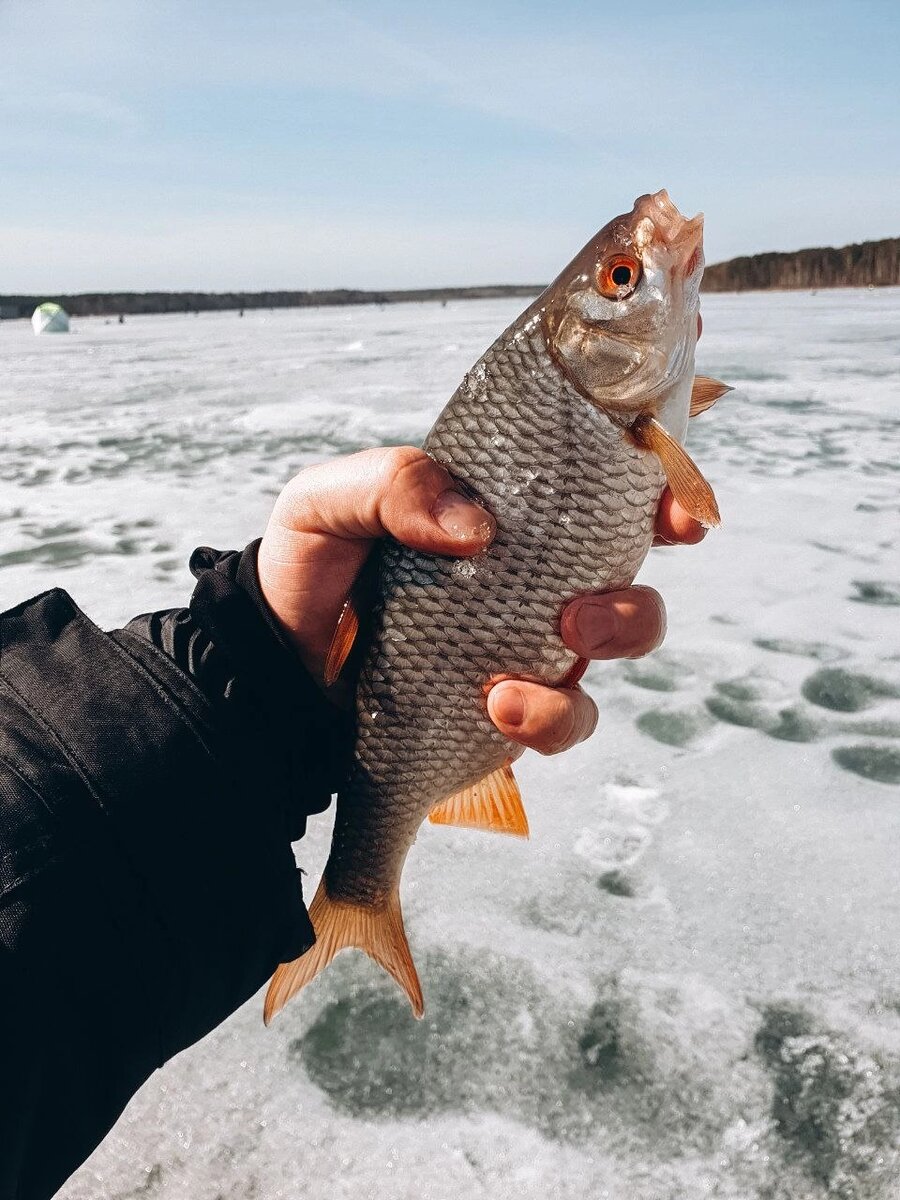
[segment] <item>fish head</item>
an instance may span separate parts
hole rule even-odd
[[[692,375],[699,314],[699,289],[704,263],[702,244],[703,217],[684,218],[664,191],[638,197],[631,212],[609,222],[584,248],[537,302],[549,350],[563,372],[582,395],[607,413],[626,422],[639,414],[657,412],[688,375]]]

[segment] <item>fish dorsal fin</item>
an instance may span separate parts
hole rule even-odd
[[[329,965],[339,950],[352,947],[362,949],[396,980],[406,995],[417,1018],[421,1018],[424,1012],[422,990],[405,933],[397,888],[379,907],[359,905],[333,899],[329,896],[323,879],[308,910],[317,941],[301,957],[278,967],[269,985],[264,1005],[264,1020],[267,1025],[292,997]]]
[[[529,834],[528,823],[517,784],[510,765],[505,764],[482,779],[436,805],[429,814],[429,820],[435,824],[453,825],[497,832],[527,838]]]
[[[676,500],[689,514],[706,527],[718,526],[721,519],[713,491],[695,464],[678,441],[653,417],[641,416],[632,425],[631,432],[638,445],[655,453],[661,462],[669,486]]]
[[[720,398],[734,388],[710,377],[696,376],[693,383],[689,413],[690,418],[696,416],[706,411]]]
[[[338,620],[329,648],[324,669],[324,681],[326,686],[331,686],[336,682],[352,649],[359,631],[359,617],[353,599],[349,597],[345,602]]]

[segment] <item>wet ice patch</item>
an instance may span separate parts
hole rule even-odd
[[[699,708],[686,708],[684,709],[654,709],[640,714],[636,721],[637,728],[655,740],[669,746],[683,748],[689,745],[710,729],[713,723],[708,714]]]
[[[339,1111],[356,1118],[424,1121],[438,1115],[495,1113],[527,1124],[552,1141],[603,1145],[611,1128],[655,1148],[710,1145],[758,1089],[763,1076],[748,1057],[751,1014],[697,981],[661,979],[629,972],[602,980],[587,1007],[563,1004],[531,969],[507,957],[432,953],[427,958],[428,989],[426,1015],[421,1022],[413,1021],[404,1002],[380,985],[365,986],[325,1006],[308,1030],[290,1044],[290,1056]]]
[[[850,599],[860,603],[878,606],[900,606],[900,583],[868,580],[869,581],[855,580],[852,585],[855,590]]]
[[[767,676],[750,674],[718,682],[714,685],[716,693],[729,700],[740,703],[757,701],[782,700],[788,692],[779,681]]]
[[[769,716],[765,708],[746,699],[733,698],[725,695],[719,695],[708,698],[705,703],[710,714],[717,719],[736,726],[764,730],[769,722]]]
[[[857,712],[869,707],[879,699],[888,698],[900,698],[900,688],[890,682],[868,675],[835,668],[818,671],[803,682],[801,690],[804,697],[817,706],[839,712]]]
[[[0,568],[32,564],[43,565],[57,569],[74,568],[97,557],[112,556],[134,556],[148,554],[164,554],[172,549],[171,544],[160,540],[154,532],[155,522],[151,519],[142,519],[132,522],[116,521],[96,522],[89,528],[67,520],[48,524],[32,522],[22,524],[19,531],[22,544],[0,554]]]
[[[798,707],[788,707],[779,711],[775,720],[764,730],[769,736],[778,740],[800,743],[809,743],[817,740],[823,735],[823,726]]]
[[[763,1020],[756,1036],[756,1048],[771,1073],[774,1087],[772,1117],[787,1160],[797,1162],[829,1195],[845,1200],[879,1200],[886,1195],[900,1165],[900,1078],[895,1065],[890,1069],[844,1034],[830,1030],[804,1010],[795,1006],[770,1005],[763,1011]]]
[[[854,774],[875,782],[890,784],[900,784],[900,751],[894,747],[874,744],[861,744],[837,748],[832,751],[832,757],[837,765]]]
[[[645,665],[627,665],[623,670],[624,677],[627,681],[635,686],[658,692],[673,692],[677,690],[678,684],[677,678],[670,672],[663,668],[650,663]]]
[[[659,652],[646,659],[630,662],[626,661],[622,665],[622,674],[626,681],[634,686],[652,691],[667,693],[674,692],[692,681],[695,673],[686,663],[664,652]]]
[[[889,717],[866,721],[839,722],[822,718],[821,709],[833,713],[857,713],[882,701],[900,698],[900,688],[886,680],[867,674],[834,667],[824,667],[802,681],[800,693],[814,708],[799,704],[783,704],[788,691],[778,682],[751,676],[715,684],[715,694],[706,698],[705,707],[710,716],[723,723],[760,732],[776,740],[800,743],[811,743],[842,733],[852,733],[858,736],[895,737],[900,733],[900,724]],[[859,746],[835,750],[832,758],[845,769],[882,782],[894,782],[893,751],[885,747]]]
[[[615,1130],[625,1126],[642,1138],[651,1157],[665,1148],[711,1148],[738,1117],[763,1099],[765,1087],[760,1071],[747,1059],[753,1020],[749,1009],[731,1004],[725,997],[698,979],[674,979],[627,971],[601,982],[595,1002],[578,1028],[578,1062],[569,1079],[591,1104],[595,1121]]]
[[[754,645],[771,652],[816,659],[822,662],[835,662],[847,658],[847,652],[841,648],[824,642],[785,638],[773,638],[764,637],[754,639]]]
[[[399,1117],[423,1120],[433,1114],[493,1111],[525,1121],[549,1135],[563,1131],[572,1115],[565,1103],[558,1104],[570,1059],[570,1027],[564,1013],[536,975],[522,963],[492,955],[432,952],[425,958],[426,1014],[421,1022],[413,1019],[405,1002],[383,985],[364,986],[326,1006],[308,1030],[291,1045],[291,1054],[338,1108],[356,1117]]]
[[[721,694],[706,698],[705,705],[710,715],[721,722],[743,728],[754,729],[778,740],[800,742],[816,741],[823,733],[823,726],[811,718],[801,709],[789,706],[781,708],[775,705],[734,698]]]
[[[604,872],[597,878],[597,887],[612,896],[630,899],[634,898],[637,893],[636,884],[627,871],[618,868]]]
[[[841,733],[851,733],[860,736],[895,738],[900,738],[900,722],[886,718],[884,719],[866,719],[835,723],[834,728]]]

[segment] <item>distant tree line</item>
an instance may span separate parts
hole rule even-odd
[[[511,296],[534,296],[542,290],[543,284],[401,290],[369,291],[353,289],[216,293],[194,292],[138,292],[0,296],[0,315],[5,317],[30,316],[36,306],[43,301],[54,300],[74,316],[97,316],[116,317],[121,314],[186,313],[208,311],[265,309],[370,304],[381,305],[403,302],[491,298]]]
[[[707,267],[703,279],[703,290],[710,292],[730,292],[750,290],[795,289],[900,285],[900,237],[833,248],[815,248],[783,253],[774,252],[741,257]]]
[[[196,292],[138,292],[0,296],[0,318],[30,316],[37,304],[51,299],[61,304],[71,315],[115,317],[122,315],[374,304],[533,296],[541,292],[543,284],[372,291],[352,289],[216,293]],[[900,285],[900,237],[833,248],[816,248],[783,253],[775,252],[741,257],[706,267],[702,289],[712,292]]]

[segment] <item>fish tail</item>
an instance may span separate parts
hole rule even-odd
[[[341,949],[353,947],[362,949],[396,980],[409,1000],[415,1016],[420,1019],[424,1013],[422,990],[404,929],[398,890],[394,889],[384,904],[376,908],[335,900],[329,896],[323,878],[308,912],[317,938],[314,944],[302,957],[278,967],[269,985],[264,1005],[264,1020],[267,1025],[292,997],[324,969]]]

